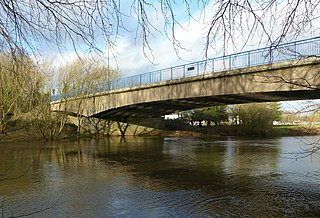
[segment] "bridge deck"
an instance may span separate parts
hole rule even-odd
[[[151,84],[163,81],[167,81],[200,75],[210,74],[214,72],[219,72],[229,70],[245,68],[284,61],[320,55],[320,37],[311,38],[278,45],[275,47],[267,47],[238,53],[199,61],[154,71],[127,77],[117,80],[97,85],[101,88],[95,92],[101,92],[145,85],[147,84]],[[52,101],[55,101],[63,99],[59,94],[52,97]],[[64,98],[76,97],[73,93],[64,93]],[[87,94],[94,94],[89,89]]]

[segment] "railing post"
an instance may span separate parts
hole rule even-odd
[[[183,78],[185,78],[185,73],[186,75],[185,69],[185,65],[183,65]]]
[[[160,73],[159,78],[161,82],[162,80],[162,72],[164,71],[160,70]]]
[[[213,73],[215,69],[215,65],[214,67],[215,63],[215,59],[212,59],[212,71]]]
[[[139,84],[141,87],[142,83],[142,74],[140,74],[139,77]]]
[[[229,70],[231,70],[231,55],[229,55]]]
[[[250,60],[250,51],[248,51],[248,66],[250,66],[251,65]]]
[[[199,63],[198,61],[197,63],[197,75],[199,75],[200,74]]]
[[[172,67],[170,68],[171,80],[173,79],[173,68]]]
[[[296,60],[297,56],[297,46],[295,41],[294,43],[294,57]]]

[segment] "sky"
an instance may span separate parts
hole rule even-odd
[[[202,12],[194,0],[194,4],[190,6],[192,9],[194,20],[185,15],[187,10],[185,6],[180,4],[173,5],[176,19],[180,22],[176,30],[176,36],[183,48],[177,52],[173,47],[170,30],[166,33],[164,30],[164,21],[161,16],[159,11],[150,9],[150,22],[157,30],[153,30],[153,35],[148,38],[151,50],[147,49],[143,50],[143,46],[141,40],[141,34],[137,33],[136,17],[131,17],[123,16],[126,30],[121,30],[115,39],[114,34],[115,25],[112,25],[112,33],[111,37],[113,41],[116,40],[109,54],[111,58],[110,62],[114,68],[118,68],[123,76],[133,75],[180,64],[200,60],[204,58],[204,50],[206,27],[206,23],[203,21]],[[69,51],[59,52],[50,52],[57,59],[56,64],[62,65],[71,61],[78,56],[71,48]],[[125,6],[123,14],[133,15],[131,7],[132,0],[120,1]],[[104,57],[108,58],[108,47],[106,45],[103,52]]]
[[[150,22],[155,29],[148,39],[150,50],[142,47],[141,34],[137,31],[137,21],[132,6],[132,0],[121,0],[122,12],[127,16],[123,16],[123,20],[126,30],[121,29],[118,35],[115,35],[115,24],[113,24],[110,30],[112,32],[111,37],[114,43],[111,50],[108,53],[108,46],[103,42],[101,55],[107,58],[109,55],[111,66],[120,70],[122,77],[130,76],[195,61],[201,60],[205,58],[205,52],[206,36],[213,13],[217,8],[214,1],[209,1],[204,7],[198,5],[197,1],[192,1],[189,5],[191,16],[187,16],[188,8],[181,1],[177,1],[172,5],[174,12],[175,19],[179,20],[179,25],[176,25],[175,36],[181,46],[177,51],[174,47],[170,29],[165,29],[165,22],[159,10],[159,6],[156,1],[152,1],[156,10],[152,7],[148,8]],[[243,15],[244,24],[242,30],[235,30],[233,34],[234,40],[226,45],[223,42],[222,37],[218,36],[210,48],[208,54],[209,58],[219,56],[266,46],[267,41],[265,37],[261,35],[261,29],[258,29],[246,42],[246,36],[248,36],[250,31],[250,26],[254,22],[250,16]],[[77,58],[77,55],[83,56],[87,53],[81,50],[77,53],[72,48],[60,52],[52,49],[44,50],[45,56],[55,57],[53,63],[58,67],[66,64]],[[280,4],[276,8],[271,11],[275,14],[273,20],[268,27],[273,33],[271,37],[276,38],[277,34],[281,28],[277,25],[283,21],[281,16],[287,12],[287,5],[282,5],[280,0]],[[319,34],[317,26],[302,33],[297,37],[292,34],[292,38],[301,38],[317,36]],[[283,107],[287,110],[291,108],[299,108],[304,102],[288,102],[282,103]],[[268,13],[264,16],[268,17]],[[283,4],[288,2],[283,1]]]
[[[110,30],[113,43],[110,53],[105,38],[101,38],[101,46],[102,54],[105,58],[110,57],[110,63],[114,68],[118,68],[123,76],[133,75],[154,70],[196,61],[206,58],[204,53],[206,41],[206,35],[209,29],[209,25],[212,20],[213,15],[217,8],[216,1],[209,1],[205,6],[199,5],[197,0],[193,0],[187,8],[182,0],[177,0],[172,6],[175,18],[179,23],[175,29],[175,36],[182,48],[174,49],[170,26],[165,29],[165,24],[158,1],[148,1],[153,3],[153,7],[146,7],[151,25],[155,27],[149,37],[148,42],[150,46],[150,50],[142,45],[141,32],[137,32],[137,18],[132,7],[133,0],[121,0],[121,7],[125,29],[121,29],[117,35],[115,34],[116,24],[113,23]],[[225,45],[220,32],[217,37],[209,48],[208,58],[210,58],[252,49],[268,46],[265,36],[261,34],[262,30],[259,27],[249,38],[250,29],[250,25],[253,25],[253,17],[244,14],[240,24],[243,28],[233,30],[233,40]],[[270,20],[270,24],[266,23],[266,28],[274,33],[269,36],[275,40],[281,28],[279,24],[283,21],[281,16],[286,13],[287,2],[283,0],[283,6],[279,4],[276,9],[272,10],[274,20]],[[71,46],[62,52],[52,49],[44,52],[55,57],[57,65],[62,65],[71,61],[77,57],[77,55]],[[320,33],[309,28],[305,33],[303,32],[297,37],[292,34],[288,34],[288,41],[294,38],[304,38],[315,36]],[[81,56],[86,54],[85,48],[84,51],[78,50],[78,54]],[[312,22],[319,23],[319,18]],[[191,13],[189,17],[188,13],[188,7]],[[264,17],[269,17],[267,13]],[[213,32],[219,32],[214,29]]]

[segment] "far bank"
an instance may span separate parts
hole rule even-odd
[[[41,129],[33,123],[19,122],[13,123],[11,130],[0,134],[0,143],[5,143],[25,141],[36,141],[59,140],[71,140],[79,138],[93,138],[116,137],[126,136],[147,137],[153,136],[154,137],[216,137],[227,136],[260,137],[272,137],[295,136],[301,136],[320,135],[320,125],[276,125],[269,128],[264,131],[263,134],[255,134],[255,131],[250,132],[250,130],[246,129],[242,126],[231,125],[211,126],[210,127],[206,126],[198,127],[200,126],[173,126],[172,123],[168,125],[160,126],[162,128],[155,128],[131,124],[128,125],[124,123],[107,121],[99,124],[103,126],[94,125],[95,127],[87,128],[81,127],[79,133],[79,127],[73,123],[66,124],[60,134],[51,139],[44,137],[43,129]]]

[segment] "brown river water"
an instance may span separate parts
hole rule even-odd
[[[0,218],[9,217],[204,217],[320,217],[320,153],[302,159],[292,153],[300,153],[307,147],[306,143],[317,141],[319,137],[288,137],[263,139],[255,138],[108,138],[101,140],[85,140],[68,142],[0,144]]]

